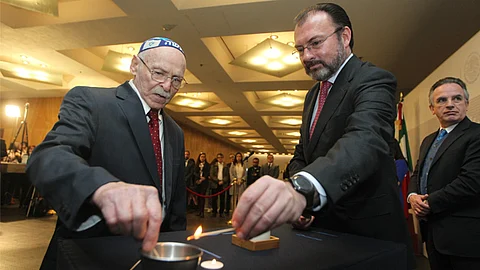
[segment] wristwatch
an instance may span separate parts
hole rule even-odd
[[[294,175],[290,180],[293,186],[294,190],[298,192],[303,195],[306,199],[306,208],[307,210],[311,210],[316,206],[315,203],[316,201],[318,206],[319,202],[319,199],[320,201],[319,195],[316,189],[312,183],[304,176],[300,175]]]

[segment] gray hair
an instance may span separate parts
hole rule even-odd
[[[453,83],[459,85],[464,91],[465,98],[467,103],[469,102],[469,94],[465,84],[461,79],[454,77],[446,77],[437,81],[431,88],[429,92],[429,103],[432,107],[433,105],[433,94],[434,90],[443,85]]]

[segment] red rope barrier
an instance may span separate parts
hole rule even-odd
[[[197,193],[196,192],[192,190],[187,187],[187,191],[188,191],[193,194],[199,196],[203,198],[211,198],[219,195],[223,193],[231,188],[231,185],[228,186],[228,187],[221,191],[217,193],[210,195],[204,195]]]

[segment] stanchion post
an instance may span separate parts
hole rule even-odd
[[[236,208],[237,192],[236,178],[234,178],[231,184],[233,189],[233,193],[232,198],[233,202],[232,203],[232,216],[235,209]],[[228,225],[232,225],[232,219],[230,219],[227,223]],[[229,203],[231,202],[226,202]]]

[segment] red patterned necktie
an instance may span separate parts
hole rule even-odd
[[[318,96],[318,104],[317,109],[314,120],[311,126],[310,131],[309,138],[311,138],[320,114],[325,103],[328,94],[328,90],[331,86],[333,84],[328,81],[322,81],[320,89],[320,92]]]
[[[160,181],[160,188],[162,185],[162,158],[161,143],[159,133],[159,123],[158,110],[153,110],[153,109],[148,112],[148,116],[150,117],[150,120],[148,124],[155,154],[156,161],[157,167],[157,171]]]

